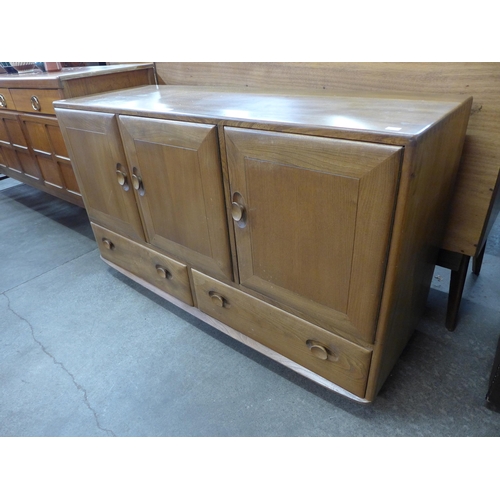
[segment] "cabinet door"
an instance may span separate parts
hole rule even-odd
[[[17,113],[5,112],[0,112],[0,161],[3,166],[11,170],[15,173],[24,175],[30,178],[33,185],[33,181],[38,181],[42,182],[40,172],[35,160],[30,152],[26,138],[22,129],[21,122],[19,121]],[[17,175],[16,178],[21,178]]]
[[[262,294],[290,308],[305,319],[331,330],[369,342],[373,340],[380,304],[402,155],[402,148],[368,143],[232,128],[225,128],[239,276],[242,287]]]
[[[47,185],[53,186],[68,192],[68,194],[77,197],[81,196],[80,191],[62,136],[57,119],[54,117],[44,117],[28,114],[21,114],[20,119],[23,125],[29,143],[32,149],[43,177],[44,181]]]
[[[123,235],[139,241],[145,240],[140,217],[131,185],[130,175],[120,137],[116,118],[114,114],[57,109],[56,113],[84,200],[86,209],[91,220]]]
[[[232,277],[222,176],[216,126],[128,116],[119,116],[120,129],[136,189],[136,195],[144,222],[147,241],[156,247],[199,269],[218,276]]]

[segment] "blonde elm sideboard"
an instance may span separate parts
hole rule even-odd
[[[155,83],[154,76],[154,66],[150,64],[122,64],[120,65],[77,67],[65,68],[55,72],[34,72],[0,75],[0,173],[18,180],[70,202],[83,206],[83,200],[60,132],[53,105],[54,100],[79,96]]]
[[[55,102],[56,112],[103,260],[121,272],[226,333],[329,388],[361,402],[373,401],[412,333],[423,310],[446,223],[472,102],[472,98],[431,98],[350,94],[338,95],[179,86],[151,86]]]

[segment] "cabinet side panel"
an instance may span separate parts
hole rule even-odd
[[[399,192],[395,223],[394,237],[391,246],[386,283],[382,300],[381,315],[377,331],[373,363],[366,397],[371,400],[378,392],[410,338],[424,310],[439,249],[443,238],[462,150],[471,101],[467,101],[464,105],[423,136],[419,142],[407,148],[403,163],[401,185]]]

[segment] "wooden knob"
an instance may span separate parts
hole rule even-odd
[[[222,296],[216,293],[212,293],[214,292],[210,293],[211,299],[214,304],[220,307],[224,307],[226,303],[226,299]]]
[[[232,217],[234,221],[238,222],[242,220],[245,213],[245,208],[240,204],[236,202],[232,202],[231,213],[232,213]]]
[[[108,239],[106,238],[102,238],[103,245],[109,250],[112,250],[114,248],[114,244]]]
[[[328,359],[328,353],[327,349],[323,346],[318,344],[313,343],[309,343],[308,347],[313,355],[318,358],[324,360]]]
[[[118,183],[120,186],[125,186],[127,183],[127,174],[123,172],[120,170],[116,170],[116,174]]]
[[[142,178],[139,176],[135,174],[133,174],[132,177],[132,184],[135,190],[139,191],[139,190],[143,188]]]
[[[156,268],[157,273],[161,278],[166,279],[172,279],[172,274],[165,268],[159,265],[157,265]]]

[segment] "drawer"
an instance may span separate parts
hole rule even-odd
[[[34,113],[49,114],[55,115],[55,111],[52,103],[56,100],[65,98],[62,90],[54,89],[11,89],[10,92],[16,108],[19,111]]]
[[[364,397],[371,358],[371,351],[348,341],[334,334],[307,322],[230,286],[217,281],[193,269],[194,288],[199,309],[214,318],[317,374],[359,397]]]
[[[193,305],[190,283],[186,266],[157,252],[95,224],[91,223],[101,255],[105,259],[128,271],[134,275],[145,280],[152,285],[190,305]]]
[[[15,105],[11,95],[9,89],[5,88],[0,88],[0,110],[2,109],[15,110]]]

